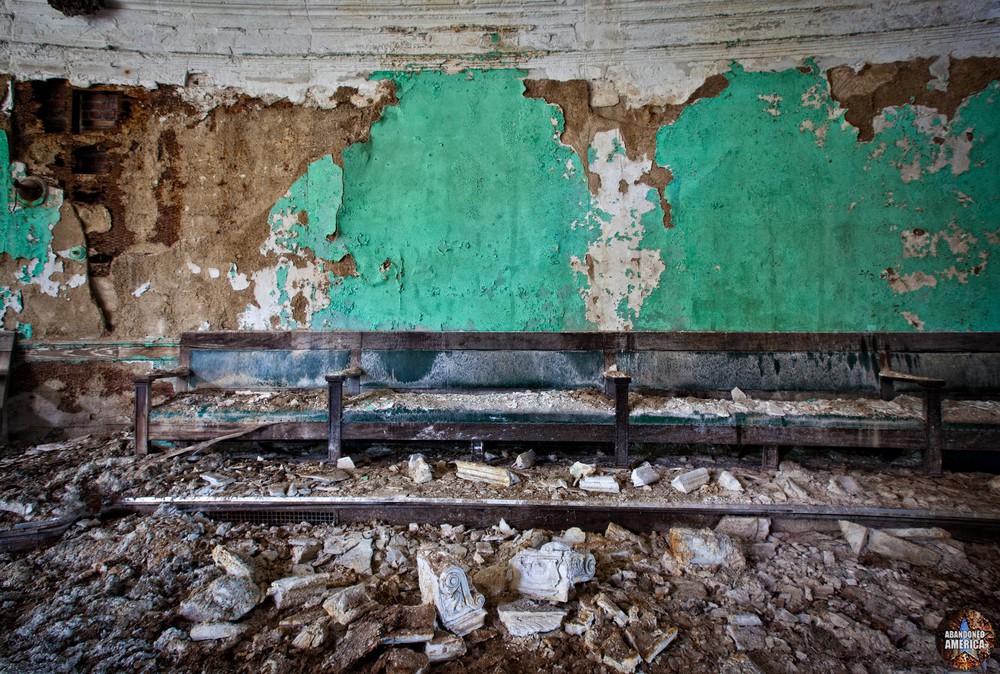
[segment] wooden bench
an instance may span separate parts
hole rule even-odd
[[[942,398],[990,398],[1000,391],[1000,348],[996,333],[598,333],[372,332],[210,333],[183,333],[178,370],[136,377],[136,448],[142,454],[151,440],[199,441],[238,436],[251,440],[325,440],[330,461],[340,457],[344,441],[430,441],[469,442],[477,453],[489,442],[605,443],[614,446],[616,464],[627,465],[629,443],[696,443],[759,447],[767,467],[776,467],[780,446],[817,446],[923,450],[926,470],[940,472],[942,451],[997,448],[1000,422],[992,418],[969,422],[942,415]],[[155,409],[151,407],[151,382],[164,377],[177,377],[179,394]],[[879,399],[893,399],[897,391],[922,397],[921,405],[879,405]],[[751,396],[744,404],[731,401],[734,387]]]
[[[958,399],[993,399],[1000,393],[1000,339],[996,333],[681,333],[630,333],[616,359],[619,369],[630,374],[640,401],[631,406],[629,434],[634,442],[718,444],[761,448],[764,468],[777,468],[780,447],[807,446],[922,450],[927,472],[940,473],[943,450],[998,449],[1000,419],[987,413],[974,420],[962,420],[962,403],[954,403],[948,417],[942,418],[942,396]],[[877,405],[878,400],[893,401],[898,390],[923,399],[917,409]],[[730,403],[733,389],[738,388],[751,399],[745,404]],[[677,410],[676,401],[684,399],[690,407]],[[643,404],[643,397],[650,397],[660,405]]]
[[[16,333],[12,331],[0,331],[0,442],[6,442],[8,438],[8,413],[6,401],[11,359]]]
[[[627,377],[606,367],[614,352],[605,352],[606,337],[599,333],[391,333],[368,332],[212,333],[183,333],[180,342],[179,369],[134,377],[136,392],[136,450],[145,454],[151,440],[202,441],[220,437],[240,437],[250,440],[326,440],[329,461],[339,459],[344,441],[432,441],[469,442],[477,454],[487,442],[580,442],[613,444],[622,463],[627,459],[627,436],[618,433],[627,427]],[[152,408],[152,382],[164,378],[176,378],[178,394],[163,404]],[[296,401],[297,409],[267,405],[274,400]]]

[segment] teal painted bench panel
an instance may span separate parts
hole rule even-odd
[[[221,388],[326,388],[325,374],[348,367],[351,352],[343,350],[192,350],[190,354],[191,386],[198,388],[206,387]]]
[[[512,388],[535,389],[572,389],[604,386],[604,354],[599,351],[533,351],[463,350],[437,351],[400,350],[396,351],[363,351],[361,358],[361,366],[365,373],[361,380],[362,388],[425,389],[508,389]]]
[[[728,391],[737,387],[746,391],[774,391],[778,392],[815,391],[878,394],[877,361],[873,354],[836,352],[773,352],[769,353],[673,351],[618,352],[618,368],[632,375],[632,387],[636,390],[650,389],[664,391]]]

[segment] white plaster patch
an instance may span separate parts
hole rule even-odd
[[[260,245],[260,254],[265,255],[272,253],[283,255],[293,254],[292,250],[281,242],[293,239],[298,235],[292,228],[299,223],[298,216],[289,210],[272,213],[269,218],[270,232],[268,238]],[[285,198],[290,195],[286,192]]]
[[[209,268],[208,271],[210,278],[215,279],[219,278],[220,276],[220,270],[216,268]]]
[[[151,282],[147,281],[134,290],[132,294],[134,297],[139,298],[149,290],[151,286]]]
[[[227,276],[234,291],[241,291],[249,288],[250,282],[246,274],[238,272],[237,266],[232,263],[227,274]]]
[[[4,316],[8,310],[12,310],[16,313],[21,313],[23,310],[22,295],[20,290],[14,290],[8,287],[0,286],[0,319]]]
[[[295,267],[295,261],[282,257],[274,267],[253,272],[254,294],[256,304],[249,304],[239,318],[240,329],[263,330],[275,328],[290,329],[310,327],[313,314],[330,306],[329,292],[330,284],[329,276],[321,266],[310,260],[304,261],[302,267]],[[293,317],[293,300],[297,295],[304,298],[304,315],[300,321]],[[279,277],[283,275],[283,283],[279,285]]]
[[[192,274],[200,274],[202,270],[200,266],[190,261],[186,263],[188,268]]]
[[[935,288],[938,284],[938,279],[934,276],[921,271],[914,272],[909,274],[900,275],[896,270],[888,270],[882,274],[887,279],[890,286],[895,292],[900,294],[915,291],[925,287]]]
[[[640,248],[644,230],[641,221],[643,215],[656,207],[647,197],[651,188],[638,182],[653,163],[647,158],[632,162],[621,149],[625,143],[618,130],[596,133],[592,147],[596,155],[589,168],[601,177],[601,187],[593,199],[592,208],[600,222],[600,238],[590,245],[584,259],[573,256],[570,267],[577,273],[586,275],[590,283],[580,291],[586,305],[586,317],[601,330],[631,329],[633,318],[639,317],[644,301],[658,285],[665,266],[658,250],[647,250]]]
[[[949,123],[945,115],[925,106],[915,105],[911,107],[916,115],[912,126],[917,132],[932,139],[929,156],[919,152],[907,137],[897,141],[895,145],[903,151],[899,159],[891,164],[899,168],[904,184],[920,179],[925,174],[933,174],[950,167],[952,175],[960,175],[970,170],[971,166],[970,154],[972,149],[975,131],[973,127],[966,126],[956,119]],[[897,108],[885,108],[874,120],[874,129],[877,134],[895,124],[895,119],[899,112]],[[871,158],[878,158],[873,154]]]
[[[70,288],[76,288],[82,286],[87,280],[87,276],[83,274],[75,274],[67,281],[66,285]]]
[[[762,110],[768,113],[774,117],[778,117],[781,113],[780,108],[780,104],[783,98],[780,94],[758,94],[757,99],[769,104],[770,105]]]
[[[908,323],[918,330],[922,331],[925,327],[925,322],[921,320],[917,314],[903,310],[900,314]]]

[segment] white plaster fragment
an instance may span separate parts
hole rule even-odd
[[[151,282],[147,281],[134,290],[132,294],[134,297],[138,298],[140,297],[149,290],[151,286]]]
[[[238,272],[236,264],[232,264],[227,275],[234,291],[241,291],[249,288],[250,282],[246,274]]]
[[[200,274],[202,270],[200,266],[190,261],[186,263],[188,268],[193,274]]]
[[[66,285],[70,288],[76,288],[82,286],[87,280],[87,276],[83,274],[75,274],[67,281]]]
[[[209,268],[208,271],[210,278],[215,279],[219,278],[220,276],[220,270],[216,268]]]

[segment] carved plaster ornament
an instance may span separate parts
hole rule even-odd
[[[469,581],[465,572],[458,564],[457,560],[443,551],[435,550],[418,551],[417,562],[422,603],[435,605],[442,626],[458,636],[463,636],[483,626],[486,614],[484,607],[485,599]]]
[[[596,571],[596,562],[593,555],[574,551],[562,542],[551,542],[544,545],[538,550],[525,550],[514,556],[510,563],[514,571],[514,584],[520,593],[534,598],[558,602],[568,602],[570,592],[575,584],[592,580]]]

